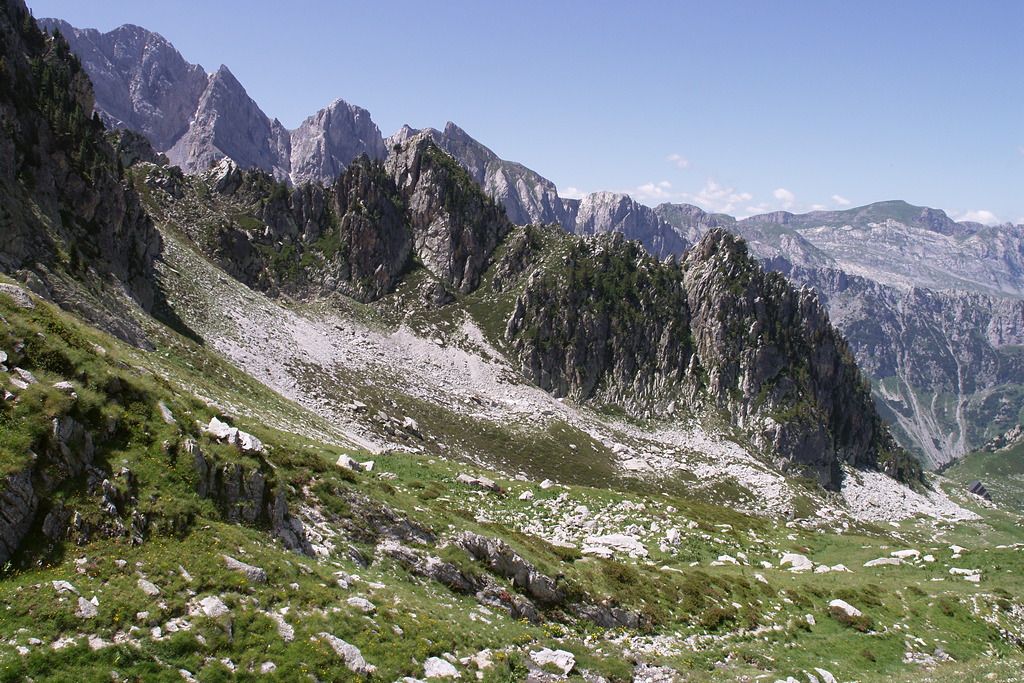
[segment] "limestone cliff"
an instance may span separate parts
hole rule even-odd
[[[851,350],[829,322],[827,312],[810,290],[795,290],[777,273],[767,273],[750,257],[742,241],[718,228],[708,233],[680,262],[660,263],[620,238],[576,242],[564,261],[563,271],[537,271],[530,275],[506,329],[506,337],[522,361],[526,376],[557,395],[621,406],[636,415],[648,411],[666,414],[682,410],[697,413],[711,405],[725,412],[730,422],[751,434],[754,443],[781,461],[782,466],[815,478],[823,485],[836,488],[841,481],[840,464],[881,468],[902,479],[917,478],[919,471],[906,453],[896,446],[874,409],[869,384],[861,377]]]
[[[160,237],[142,210],[135,191],[123,184],[117,156],[105,139],[103,123],[94,114],[90,82],[63,38],[39,31],[22,2],[9,2],[0,7],[0,41],[4,57],[0,74],[0,119],[0,196],[4,208],[0,212],[0,270],[25,282],[38,293],[76,311],[102,327],[138,344],[146,341],[127,313],[124,293],[147,309],[158,295],[150,282],[152,263],[160,249]]]

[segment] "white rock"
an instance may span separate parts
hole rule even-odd
[[[490,649],[485,649],[477,653],[469,658],[470,662],[476,665],[479,670],[487,669],[493,665],[492,652]]]
[[[268,661],[261,664],[260,669],[260,673],[263,675],[267,675],[272,673],[276,671],[278,667],[274,662]]]
[[[60,580],[52,581],[53,588],[59,593],[57,594],[72,593],[77,594],[78,590],[73,585],[66,581]]]
[[[98,615],[98,609],[96,605],[82,597],[78,597],[78,609],[75,614],[77,617],[89,619],[94,618]]]
[[[365,613],[372,613],[377,609],[375,605],[367,599],[359,597],[351,597],[346,600],[348,604],[359,609]]]
[[[218,440],[225,440],[233,444],[237,439],[238,430],[223,422],[214,416],[210,421],[205,431]]]
[[[755,573],[755,579],[767,585],[768,584],[768,580],[764,577],[764,575],[760,573]]]
[[[815,667],[815,671],[821,676],[823,683],[838,683],[834,676],[828,671],[821,668]]]
[[[648,552],[637,538],[624,534],[610,534],[608,535],[587,537],[584,542],[590,548],[605,547],[615,551],[620,551],[628,554],[632,557],[648,557]]]
[[[37,384],[38,381],[31,372],[27,371],[22,368],[15,368],[14,371],[23,381],[29,384]]]
[[[75,389],[75,385],[71,382],[67,381],[61,381],[63,382],[58,382],[53,385],[53,388],[64,393],[74,396],[76,395]]]
[[[168,424],[175,424],[176,422],[172,412],[166,405],[162,400],[158,404],[158,408],[161,414],[162,419]]]
[[[950,568],[949,573],[952,575],[969,576],[976,575],[981,573],[981,569],[965,569],[953,567],[954,568]]]
[[[633,458],[623,462],[622,465],[625,470],[634,472],[643,471],[649,469],[647,463],[638,458]]]
[[[551,650],[546,648],[530,653],[531,659],[539,666],[543,666],[546,664],[552,664],[562,671],[566,676],[575,666],[575,658],[572,653],[562,650]]]
[[[365,472],[370,472],[374,471],[375,467],[375,461],[366,461],[361,463],[360,464]]]
[[[901,559],[890,557],[884,557],[882,558],[878,558],[867,562],[862,566],[867,567],[872,567],[886,565],[900,565],[904,563]]]
[[[288,643],[294,641],[294,628],[286,622],[282,614],[273,612],[266,614],[277,624],[277,632],[284,642]]]
[[[834,599],[829,604],[830,607],[836,607],[840,609],[850,616],[856,617],[862,615],[862,612],[848,603],[840,599]]]
[[[906,550],[897,551],[893,551],[889,554],[894,557],[906,560],[911,558],[915,558],[920,557],[920,551],[913,549],[908,549]]]
[[[367,676],[376,671],[376,666],[366,662],[359,649],[343,640],[325,632],[321,632],[317,635],[326,640],[339,657],[342,657],[346,666],[352,671],[361,675]]]
[[[786,565],[790,565],[790,571],[796,572],[809,570],[813,568],[813,564],[806,556],[795,553],[784,553],[778,567],[783,569]]]
[[[424,678],[459,678],[460,675],[457,669],[449,662],[444,659],[436,657],[431,657],[424,662]]]
[[[531,490],[527,490],[519,495],[518,499],[524,501],[531,501],[535,499],[535,493]]]
[[[218,596],[209,596],[199,600],[199,607],[206,616],[214,618],[227,614],[229,610],[226,604]]]
[[[151,596],[155,596],[160,594],[160,588],[153,583],[145,579],[139,578],[136,585],[145,593]]]
[[[243,452],[252,453],[265,453],[265,447],[261,440],[249,433],[239,430],[237,434],[237,441]]]
[[[739,564],[736,559],[729,555],[725,554],[718,557],[716,561],[711,562],[711,566],[723,566],[728,564],[735,565]]]
[[[681,534],[679,530],[675,528],[670,528],[666,533],[665,537],[665,541],[668,545],[673,546],[678,546],[681,541]]]
[[[337,465],[346,469],[357,471],[362,471],[362,465],[346,454],[341,454],[337,461]]]
[[[548,489],[555,485],[553,481],[549,479],[545,479],[539,484],[540,488],[544,489]]]

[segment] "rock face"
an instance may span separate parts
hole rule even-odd
[[[448,290],[467,292],[476,287],[498,243],[513,228],[500,207],[487,197],[452,159],[427,140],[422,139],[389,158],[387,166],[360,156],[330,187],[308,184],[290,190],[260,171],[244,171],[225,159],[200,178],[209,189],[209,196],[180,198],[174,188],[181,184],[172,169],[149,169],[146,181],[166,210],[168,219],[204,211],[219,211],[218,219],[202,222],[189,219],[180,220],[191,237],[230,274],[253,288],[303,299],[342,294],[368,303],[391,291],[400,276],[417,261],[434,277],[429,298],[438,306],[453,300]]]
[[[395,147],[385,166],[393,177],[409,213],[415,253],[430,271],[462,292],[472,291],[478,284],[481,276],[499,242],[512,228],[503,210],[481,191],[468,175],[450,156],[428,141],[423,139]]]
[[[172,164],[178,165],[187,173],[202,173],[223,158],[229,158],[243,168],[257,167],[298,185],[308,181],[330,183],[361,153],[382,160],[386,154],[383,139],[367,111],[338,100],[305,121],[296,131],[287,131],[278,120],[269,118],[257,105],[225,65],[208,75],[201,66],[188,63],[164,37],[136,26],[125,25],[104,34],[92,29],[77,29],[58,19],[43,19],[42,23],[63,33],[95,85],[97,112],[109,127],[131,129],[148,137],[157,151],[165,153]]]
[[[202,172],[224,157],[230,158],[244,168],[252,167],[265,168],[278,177],[287,177],[290,164],[290,141],[288,133],[279,121],[269,119],[249,96],[227,67],[222,65],[209,79],[192,115],[188,129],[165,152],[172,164],[180,166],[187,172]]]
[[[6,562],[17,549],[35,523],[41,500],[69,479],[80,476],[92,462],[95,452],[92,438],[83,425],[70,416],[54,417],[50,436],[37,445],[40,454],[34,457],[22,468],[0,480],[0,563]]]
[[[508,218],[517,225],[555,223],[564,226],[572,226],[574,221],[573,213],[566,205],[566,201],[559,197],[554,184],[533,171],[518,163],[503,160],[456,125],[449,121],[443,131],[430,128],[415,130],[406,126],[386,141],[389,150],[398,144],[405,144],[414,138],[428,138],[463,166],[472,179],[489,195],[505,207]]]
[[[290,514],[285,493],[281,486],[259,468],[247,468],[238,463],[222,463],[205,456],[195,442],[190,439],[185,441],[182,448],[191,457],[196,474],[196,492],[202,498],[214,500],[225,520],[230,522],[269,526],[272,534],[281,540],[286,548],[309,555],[313,552],[301,521]]]
[[[726,216],[710,216],[688,205],[660,205],[655,211],[678,228],[701,231],[718,224],[744,237],[753,253],[769,268],[783,272],[793,283],[813,287],[829,309],[832,320],[848,339],[861,367],[875,383],[874,395],[884,416],[893,424],[894,435],[929,467],[939,467],[979,446],[1019,421],[1019,387],[1024,381],[1024,367],[1016,351],[1021,335],[1024,250],[1024,226],[985,226],[951,221],[943,212],[900,202],[884,202],[845,211],[800,215],[778,212],[739,221]]]
[[[5,123],[0,135],[0,199],[5,209],[0,215],[0,271],[26,282],[37,293],[70,308],[103,328],[140,345],[145,343],[144,336],[126,314],[125,292],[146,308],[152,308],[156,294],[151,283],[152,262],[161,249],[160,237],[147,218],[134,191],[122,183],[115,153],[103,138],[102,122],[93,117],[93,97],[87,76],[62,39],[48,36],[21,19],[27,11],[22,2],[11,2],[0,8],[0,40],[6,60],[4,88],[0,88],[0,115]]]
[[[648,410],[665,413],[670,403],[695,412],[708,401],[725,411],[732,423],[749,431],[762,448],[779,459],[782,467],[813,477],[824,486],[837,489],[841,480],[840,464],[882,468],[903,480],[917,478],[913,465],[894,443],[875,412],[869,386],[861,377],[850,349],[830,323],[826,311],[811,290],[794,290],[778,273],[765,273],[748,254],[742,241],[721,229],[713,229],[678,263],[660,263],[621,238],[577,242],[564,261],[565,270],[536,271],[529,277],[506,329],[506,338],[520,356],[526,377],[557,395],[618,405],[638,414]]]
[[[128,128],[139,132],[149,138],[158,150],[167,150],[186,131],[208,84],[208,76],[200,66],[187,63],[172,45],[161,36],[134,25],[125,25],[105,34],[91,29],[80,30],[59,19],[44,19],[39,23],[50,30],[58,29],[68,41],[73,51],[82,61],[96,92],[96,111],[110,128]]]
[[[328,183],[334,181],[354,159],[364,153],[373,159],[384,159],[388,155],[379,130],[366,110],[339,99],[326,108],[307,118],[297,130],[291,132],[290,177],[294,184],[299,184],[307,181]]]
[[[617,232],[642,243],[649,253],[659,257],[684,253],[693,243],[682,230],[677,230],[663,220],[650,208],[638,203],[627,195],[608,192],[596,192],[588,195],[578,202],[568,204],[574,208],[575,220],[567,230],[578,235],[590,235]]]

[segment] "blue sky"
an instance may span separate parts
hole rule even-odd
[[[943,209],[955,217],[1024,224],[1024,3],[1014,0],[963,2],[928,0],[645,2],[578,1],[501,3],[457,0],[432,2],[295,0],[289,3],[246,0],[143,2],[136,0],[27,0],[36,17],[57,16],[75,25],[106,30],[131,22],[162,34],[190,60],[211,71],[225,63],[264,110],[291,128],[338,97],[369,110],[385,136],[404,125],[442,127],[451,120],[504,158],[519,161],[554,181],[565,196],[602,189],[628,192],[646,203],[687,202],[740,216],[778,209],[844,208],[893,198]]]

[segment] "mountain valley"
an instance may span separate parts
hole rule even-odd
[[[882,681],[1020,680],[1024,657],[1021,509],[1010,467],[993,503],[965,492],[965,480],[996,469],[979,455],[962,458],[942,475],[930,471],[1012,429],[1021,418],[1019,227],[988,228],[894,201],[831,215],[770,215],[739,221],[684,205],[649,208],[610,192],[570,201],[534,171],[498,158],[458,128],[404,130],[385,141],[365,111],[339,100],[292,132],[265,116],[224,66],[212,75],[188,63],[157,35],[129,26],[104,35],[47,19],[41,32],[21,0],[0,0],[1,157],[0,176],[0,469],[0,680],[293,680]],[[1008,458],[1020,448],[1012,432],[991,447]]]

